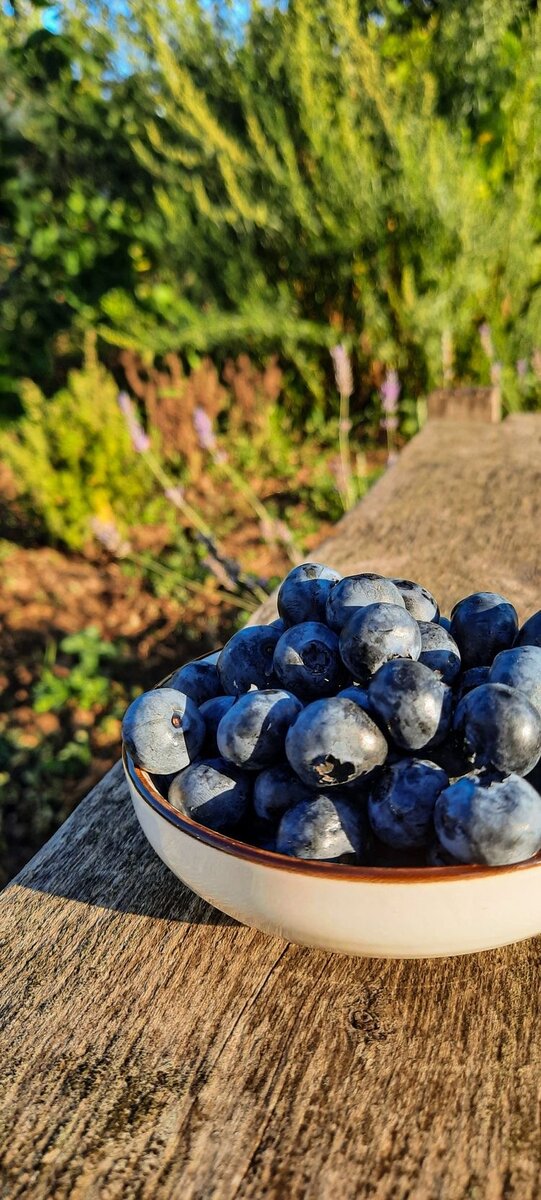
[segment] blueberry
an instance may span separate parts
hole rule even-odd
[[[432,594],[420,584],[409,580],[392,578],[392,582],[398,589],[403,599],[407,611],[418,621],[437,621],[439,617],[439,608],[437,602]]]
[[[433,836],[433,816],[436,800],[441,791],[449,785],[449,780],[444,771],[430,762],[412,758],[407,758],[383,770],[371,787],[368,803],[368,814],[372,830],[383,843],[400,850],[410,850],[426,846]]]
[[[419,621],[419,627],[421,634],[422,646],[418,661],[429,667],[445,683],[451,685],[460,672],[461,666],[460,652],[452,637],[442,625],[431,622]]]
[[[367,688],[361,686],[354,683],[353,685],[343,688],[337,693],[337,698],[348,699],[356,703],[367,712],[370,713],[370,703]]]
[[[286,624],[282,618],[278,618],[270,622],[268,627],[277,631],[279,636],[280,637],[285,631],[287,627]]]
[[[462,673],[455,682],[455,694],[457,699],[462,699],[467,693],[476,688],[489,681],[490,667],[485,666],[470,668]]]
[[[530,616],[520,629],[516,639],[516,645],[529,645],[541,647],[541,610]]]
[[[301,779],[310,786],[320,788],[347,783],[362,776],[384,762],[387,754],[387,743],[382,733],[362,708],[353,701],[334,697],[313,702],[304,709],[288,732],[286,739],[286,754],[289,762]]]
[[[229,761],[250,770],[259,770],[270,766],[283,759],[286,734],[302,710],[302,703],[288,691],[276,689],[251,692],[241,697],[224,716],[217,727],[217,743],[220,754]]]
[[[490,670],[489,681],[493,683],[503,683],[522,691],[541,714],[541,646],[535,646],[526,644],[499,653],[494,660]]]
[[[372,708],[396,744],[406,750],[419,750],[443,741],[449,729],[452,711],[452,694],[450,688],[438,679],[430,669],[418,661],[399,660],[385,664],[377,673],[369,686],[369,700]]]
[[[246,819],[242,821],[241,825],[236,828],[234,832],[235,839],[264,850],[276,852],[276,825],[267,820],[261,820],[256,817],[248,815]]]
[[[221,684],[216,665],[206,660],[197,660],[186,664],[174,673],[169,683],[170,687],[178,690],[189,697],[199,706],[208,700],[221,694],[223,689]]]
[[[220,831],[234,828],[248,812],[251,795],[251,779],[249,775],[220,757],[198,760],[179,773],[170,785],[168,797],[170,803],[183,814],[214,830]]]
[[[281,584],[277,599],[278,611],[286,626],[291,626],[307,621],[324,622],[326,602],[332,589],[341,578],[339,573],[321,564],[306,563],[292,569]]]
[[[487,683],[469,692],[460,702],[455,713],[454,726],[458,742],[466,754],[477,766],[493,768],[505,774],[514,773],[525,776],[534,768],[541,755],[541,715],[522,692],[501,683]]]
[[[489,592],[477,592],[463,599],[451,611],[451,634],[459,648],[464,669],[491,664],[493,659],[498,652],[512,646],[517,634],[518,622],[516,611],[509,601],[498,594]]]
[[[437,623],[443,628],[450,632],[451,628],[451,622],[449,618],[440,614]]]
[[[279,632],[267,625],[258,625],[241,629],[227,642],[218,659],[217,668],[223,692],[233,695],[241,695],[254,688],[261,689],[272,687],[274,683],[273,662],[274,651],[279,638]]]
[[[236,697],[229,695],[219,695],[208,700],[200,706],[199,711],[205,722],[205,738],[204,745],[206,754],[208,755],[217,753],[217,740],[216,742],[217,729],[220,721],[225,714],[236,702]]]
[[[347,797],[339,794],[320,792],[315,799],[302,801],[284,814],[279,825],[276,842],[277,852],[304,859],[348,862],[366,861],[369,853],[365,822],[360,809]]]
[[[524,861],[541,850],[541,798],[528,782],[514,773],[503,779],[466,776],[443,791],[436,802],[434,819],[438,839],[444,851],[452,855],[458,862],[500,865]]]
[[[339,651],[338,636],[324,624],[308,621],[289,628],[280,638],[274,651],[274,671],[282,686],[293,692],[300,698],[310,700],[335,693],[345,674]]]
[[[326,623],[338,634],[357,609],[376,603],[386,603],[405,608],[404,601],[398,589],[390,579],[371,573],[365,573],[346,577],[334,586],[328,598],[326,608]]]
[[[315,794],[313,790],[303,783],[288,764],[280,764],[261,771],[256,777],[254,787],[253,801],[255,812],[259,818],[269,821],[278,820],[286,810],[303,800],[313,799]]]
[[[122,735],[127,750],[135,764],[150,772],[164,775],[183,769],[196,757],[202,745],[205,732],[204,722],[192,700],[178,691],[169,687],[155,689],[139,696],[128,707],[122,723]]]
[[[428,848],[426,855],[426,866],[431,867],[443,867],[461,865],[460,861],[442,847],[436,838]]]
[[[418,623],[404,608],[390,603],[374,603],[358,609],[345,624],[340,635],[340,653],[345,664],[356,679],[366,682],[383,664],[393,659],[417,659],[421,651],[422,641]]]

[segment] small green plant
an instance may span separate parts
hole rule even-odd
[[[58,647],[52,642],[45,652],[43,670],[33,692],[33,708],[38,713],[61,710],[70,702],[80,709],[90,711],[96,706],[104,707],[110,699],[111,683],[102,668],[103,659],[118,659],[119,647],[102,640],[97,629],[91,626],[79,633],[63,637]],[[66,673],[59,673],[56,667],[58,649],[65,655],[72,656],[75,661]]]
[[[123,524],[150,523],[163,516],[166,506],[163,498],[155,495],[155,488],[143,463],[133,455],[130,439],[117,399],[118,389],[113,378],[98,361],[94,333],[86,335],[84,365],[70,373],[67,386],[48,399],[32,381],[25,381],[20,389],[25,413],[14,429],[0,431],[0,456],[12,472],[21,503],[38,514],[46,531],[53,539],[75,550],[82,549],[89,539],[89,523],[93,516],[107,518],[113,508]]]

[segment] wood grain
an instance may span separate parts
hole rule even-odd
[[[0,1195],[8,1200],[210,1200],[369,1197],[378,1200],[537,1200],[541,1192],[541,1040],[538,999],[541,938],[501,951],[461,959],[403,963],[350,959],[302,949],[248,930],[211,909],[181,886],[152,853],[136,823],[118,765],[3,894],[0,903],[2,986],[0,997]],[[422,578],[448,604],[477,585],[503,589],[524,615],[540,604],[541,418],[520,417],[496,427],[428,426],[358,509],[344,520],[317,556],[343,568],[370,568]]]

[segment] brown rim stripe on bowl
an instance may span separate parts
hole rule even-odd
[[[210,829],[183,815],[163,798],[146,772],[135,766],[124,745],[122,749],[123,764],[132,783],[138,794],[152,810],[186,835],[228,855],[263,866],[304,875],[314,875],[324,878],[355,882],[391,882],[426,883],[439,880],[476,879],[517,871],[541,867],[541,852],[534,858],[518,863],[494,867],[478,865],[464,865],[448,867],[394,868],[356,866],[290,857],[276,852],[262,849]]]

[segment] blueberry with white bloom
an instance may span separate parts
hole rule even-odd
[[[258,817],[267,821],[274,821],[279,820],[285,811],[301,801],[313,799],[315,794],[313,789],[304,784],[289,765],[285,763],[270,767],[259,772],[255,778],[253,798],[254,809]]]
[[[252,689],[265,689],[274,686],[275,681],[273,665],[274,650],[279,639],[279,632],[266,624],[243,628],[233,635],[222,650],[218,659],[217,668],[222,688],[225,693],[238,696],[248,692]]]
[[[331,590],[341,578],[339,573],[324,565],[313,563],[305,563],[292,569],[282,582],[277,597],[278,612],[287,627],[306,621],[324,622],[326,603]]]
[[[440,794],[436,802],[434,818],[437,837],[444,851],[452,855],[456,861],[469,864],[503,865],[527,860],[541,849],[541,797],[526,780],[513,773],[504,778],[467,776],[454,783]]]
[[[199,706],[208,700],[219,695],[223,691],[216,664],[207,660],[202,659],[187,663],[175,672],[171,678],[169,686],[178,690],[189,697]]]
[[[413,758],[405,758],[392,766],[385,767],[370,789],[368,803],[368,816],[373,831],[380,840],[391,847],[401,850],[409,850],[427,846],[433,836],[433,817],[435,804],[438,796],[450,783],[447,774],[432,762]]]
[[[521,691],[501,683],[487,683],[469,692],[460,702],[455,712],[454,726],[457,739],[464,752],[476,766],[493,768],[505,774],[513,773],[525,775],[532,771],[541,756],[541,714]]]
[[[444,867],[461,865],[458,860],[441,846],[436,838],[427,849],[426,856],[426,860],[425,865],[429,867]]]
[[[283,760],[286,735],[302,710],[302,702],[288,691],[277,689],[250,692],[240,697],[219,723],[217,733],[217,743],[220,754],[229,761],[252,771],[263,769]]]
[[[439,608],[437,602],[432,594],[420,584],[410,580],[393,578],[392,581],[399,591],[403,599],[407,611],[418,621],[439,621]]]
[[[206,701],[200,707],[199,711],[205,722],[205,738],[204,745],[206,756],[217,753],[217,743],[216,738],[218,726],[222,718],[236,702],[237,697],[229,695],[218,695]]]
[[[345,577],[332,589],[326,604],[326,622],[337,634],[358,609],[376,603],[386,603],[405,608],[404,601],[398,589],[391,580],[373,573],[364,573]]]
[[[517,613],[512,604],[499,594],[490,592],[478,592],[464,598],[451,611],[451,634],[459,648],[464,669],[476,666],[490,665],[497,653],[512,646],[516,638],[518,627]]]
[[[456,643],[452,637],[442,625],[431,622],[419,621],[419,627],[421,635],[422,646],[418,661],[429,667],[445,684],[452,685],[459,674],[461,669],[461,661],[460,652]]]
[[[384,762],[387,755],[387,743],[380,730],[364,710],[355,702],[337,697],[315,701],[304,708],[288,732],[286,739],[286,755],[291,766],[301,779],[310,786],[320,788],[346,784],[365,775]]]
[[[197,760],[176,776],[170,786],[168,796],[169,801],[179,812],[216,831],[233,829],[245,816],[249,810],[252,781],[248,774],[220,757]]]
[[[422,644],[421,634],[418,623],[404,608],[388,603],[374,603],[361,608],[351,616],[343,628],[340,637],[340,653],[345,664],[357,680],[366,682],[383,664],[393,659],[418,659]]]
[[[396,745],[411,752],[435,745],[444,740],[449,730],[452,713],[452,691],[427,667],[418,661],[397,660],[385,664],[374,677],[369,686],[369,698],[372,709]]]
[[[282,685],[303,700],[310,700],[335,693],[345,674],[339,651],[338,636],[322,623],[307,621],[291,627],[280,637],[274,652],[274,668],[277,678]]]
[[[369,841],[366,830],[366,825],[361,809],[344,794],[320,792],[314,800],[302,801],[284,814],[279,825],[276,841],[276,849],[280,853],[304,859],[338,862],[366,862],[369,857]]]
[[[494,683],[502,683],[518,689],[525,694],[541,714],[541,646],[524,644],[501,652],[497,655],[490,669],[489,682]]]
[[[523,625],[519,631],[516,640],[516,645],[529,645],[541,647],[541,609],[530,617]]]
[[[122,722],[122,735],[127,750],[136,765],[150,772],[165,775],[183,769],[197,756],[203,743],[205,732],[204,722],[193,700],[174,689],[168,687],[155,689],[139,696],[128,707]]]
[[[370,713],[370,703],[367,688],[356,683],[344,688],[337,692],[337,698],[348,699],[356,703],[367,712]]]

